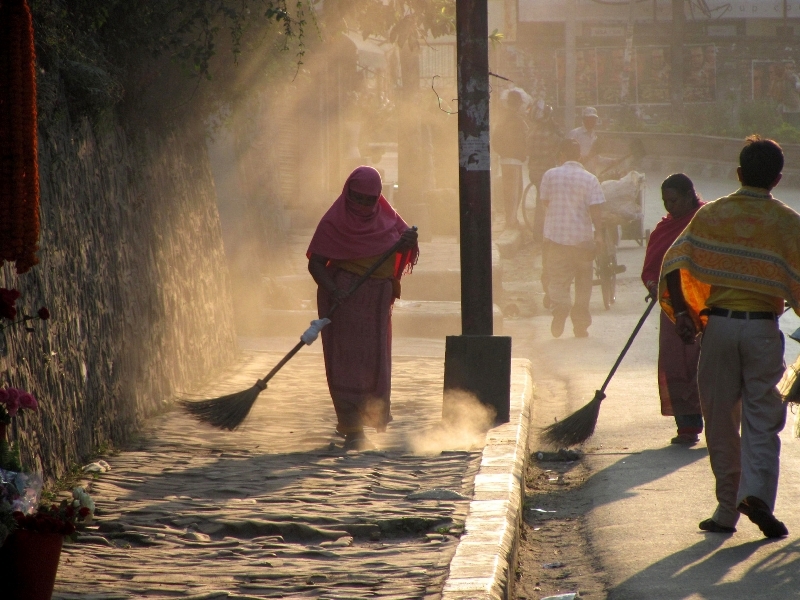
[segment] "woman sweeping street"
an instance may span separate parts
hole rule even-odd
[[[418,257],[417,233],[407,225],[381,194],[382,184],[378,171],[371,167],[362,166],[355,169],[346,180],[341,194],[319,222],[308,249],[309,271],[318,285],[317,301],[320,318],[328,314],[334,303],[340,303],[329,325],[321,331],[328,385],[338,420],[337,431],[345,437],[345,449],[366,449],[372,447],[364,432],[365,425],[382,432],[392,419],[390,407],[391,367],[391,313],[394,300],[400,297],[400,279],[403,273],[411,270]],[[358,278],[398,241],[403,241],[397,253],[388,259],[348,298],[348,290]]]
[[[692,445],[698,442],[703,425],[697,382],[697,372],[700,348],[698,340],[687,346],[675,332],[675,326],[662,310],[660,320],[659,337],[658,382],[662,416],[674,416],[677,427],[677,436],[671,439],[672,444]],[[646,251],[641,278],[653,298],[657,297],[658,284],[661,267],[665,253],[689,223],[698,209],[704,204],[696,194],[691,179],[683,173],[668,176],[661,185],[663,203],[668,213],[657,225],[650,235]]]

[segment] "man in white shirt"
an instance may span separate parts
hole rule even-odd
[[[596,153],[594,149],[594,145],[597,139],[596,126],[599,120],[599,116],[595,107],[585,107],[582,113],[583,121],[583,125],[570,131],[566,137],[577,140],[581,150],[580,161],[584,168],[594,173],[596,169]]]
[[[597,177],[587,171],[580,162],[580,145],[576,140],[567,138],[559,146],[559,156],[563,164],[546,172],[542,180],[540,196],[546,209],[544,232],[543,267],[547,275],[543,278],[553,315],[550,331],[554,337],[561,337],[568,315],[572,320],[574,336],[587,337],[591,319],[589,308],[592,288],[594,255],[597,244],[602,243],[601,223],[602,207],[605,199]],[[572,304],[570,290],[573,280],[575,284],[575,300]]]

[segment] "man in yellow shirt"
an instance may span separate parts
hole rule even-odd
[[[800,315],[800,216],[769,193],[779,183],[784,162],[782,150],[776,142],[751,136],[741,152],[738,174],[742,187],[735,193],[702,206],[664,257],[659,288],[660,305],[675,322],[677,334],[688,344],[702,330],[702,342],[698,371],[698,383],[710,460],[715,479],[718,505],[712,516],[699,523],[700,530],[718,533],[734,533],[740,513],[746,515],[769,538],[789,535],[785,525],[773,515],[779,477],[780,433],[785,424],[786,408],[776,387],[784,372],[783,352],[784,340],[776,319],[784,312],[785,301]]]

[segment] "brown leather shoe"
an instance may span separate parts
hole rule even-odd
[[[769,538],[773,538],[784,537],[788,535],[788,530],[782,521],[777,520],[764,502],[758,498],[753,496],[749,496],[742,501],[737,508],[738,511],[748,517],[750,521],[757,525],[764,535]]]

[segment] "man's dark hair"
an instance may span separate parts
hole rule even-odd
[[[559,146],[559,152],[566,161],[576,161],[580,160],[581,154],[581,150],[580,145],[576,139],[568,138],[562,141]]]
[[[673,189],[682,195],[691,195],[694,199],[694,205],[697,206],[700,202],[700,198],[696,192],[692,181],[688,176],[683,173],[677,173],[670,175],[662,182],[661,187],[662,191],[666,189]]]
[[[757,134],[747,137],[745,147],[740,151],[739,161],[741,168],[741,184],[748,186],[762,188],[770,188],[781,173],[784,165],[784,157],[781,147],[774,140],[762,138]]]

